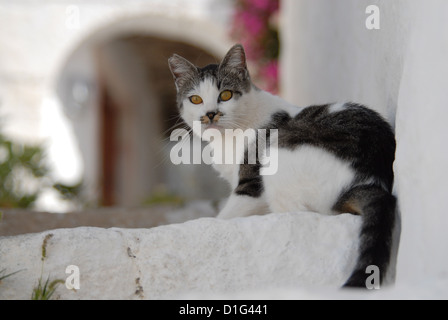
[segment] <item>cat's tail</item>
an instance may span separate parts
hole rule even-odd
[[[355,187],[344,194],[338,203],[339,210],[343,212],[349,212],[361,215],[363,219],[359,237],[359,256],[354,270],[349,278],[344,285],[344,287],[351,287],[366,288],[366,281],[370,274],[367,270],[371,266],[379,268],[380,284],[384,280],[390,263],[393,241],[393,233],[395,225],[396,215],[396,198],[389,192],[378,186],[368,185]]]

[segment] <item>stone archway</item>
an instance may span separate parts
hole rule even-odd
[[[215,200],[224,196],[227,189],[219,179],[209,179],[215,173],[209,168],[180,168],[171,166],[166,153],[168,145],[163,142],[170,128],[175,124],[177,112],[175,104],[175,89],[167,64],[167,59],[174,53],[180,54],[200,65],[216,63],[228,47],[228,40],[219,32],[213,36],[213,28],[187,20],[156,17],[136,17],[122,20],[101,28],[84,40],[68,57],[57,80],[58,95],[71,122],[81,151],[84,165],[84,178],[90,200],[109,206],[138,206],[156,190],[163,190],[179,194],[188,199],[205,198]],[[201,179],[198,173],[205,170],[207,178]]]
[[[167,58],[176,51],[200,65],[216,62],[216,58],[200,49],[187,44],[153,37],[137,35],[131,35],[115,39],[97,49],[96,58],[99,71],[100,101],[101,151],[101,190],[103,205],[117,205],[134,206],[155,192],[165,192],[178,194],[188,198],[200,197],[206,191],[206,198],[215,197],[213,185],[203,186],[203,179],[198,171],[206,168],[184,168],[182,173],[169,163],[169,143],[163,142],[169,138],[169,133],[179,121],[175,98],[175,90],[171,74],[167,66]],[[178,182],[173,181],[173,170],[180,176],[186,174],[186,170],[193,170],[190,175],[181,177]],[[184,188],[180,188],[178,184],[190,186]]]

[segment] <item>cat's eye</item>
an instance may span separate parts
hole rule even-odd
[[[203,103],[203,99],[199,96],[197,95],[193,95],[195,96],[192,96],[189,98],[191,102],[192,103],[196,105],[202,104]]]
[[[220,95],[220,100],[226,102],[224,101],[228,101],[233,98],[233,93],[232,91],[226,90],[227,91],[223,91]]]

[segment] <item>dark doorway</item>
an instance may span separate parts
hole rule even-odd
[[[100,108],[101,178],[101,203],[106,206],[138,206],[155,193],[162,192],[179,196],[189,200],[200,198],[215,200],[226,196],[227,188],[211,168],[174,167],[167,158],[169,136],[172,130],[183,125],[177,110],[175,88],[167,61],[172,54],[178,53],[201,67],[220,60],[201,49],[187,44],[153,37],[138,35],[129,35],[109,42],[98,47],[95,54],[97,63],[101,91]]]

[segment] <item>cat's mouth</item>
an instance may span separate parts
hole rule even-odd
[[[202,126],[204,130],[215,129],[220,131],[224,131],[225,128],[221,125],[219,123],[220,118],[224,116],[225,115],[221,112],[210,112],[205,116],[201,117],[201,120]]]

